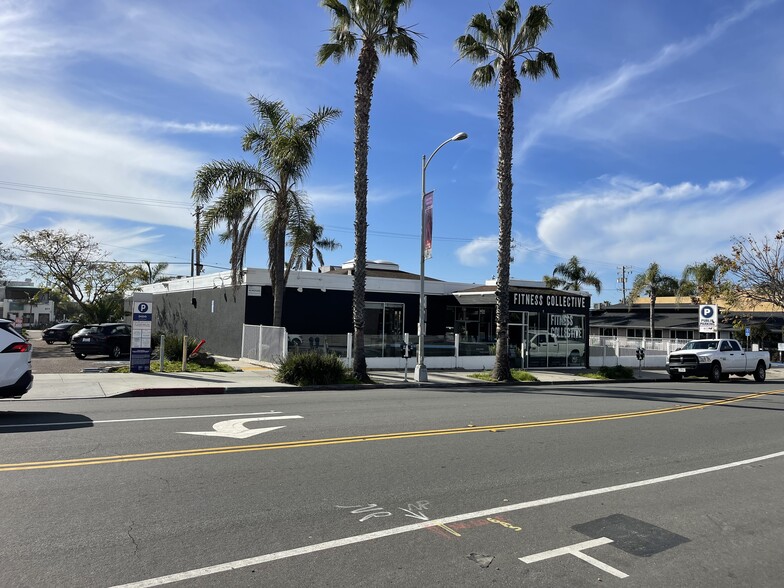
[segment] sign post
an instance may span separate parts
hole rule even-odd
[[[719,314],[717,305],[699,305],[699,315],[698,324],[700,333],[712,333],[718,336],[718,318]]]
[[[132,303],[132,330],[130,360],[130,371],[135,373],[150,372],[151,346],[153,295],[148,293],[134,293]]]

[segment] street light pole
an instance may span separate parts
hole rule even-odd
[[[427,369],[424,362],[425,307],[424,283],[425,269],[425,207],[426,185],[426,170],[430,162],[439,150],[449,142],[465,140],[468,136],[465,132],[461,132],[441,143],[429,157],[423,155],[422,160],[422,181],[421,204],[421,228],[420,251],[420,274],[419,279],[420,285],[418,334],[417,355],[417,362],[414,372],[414,381],[419,382],[428,382]]]

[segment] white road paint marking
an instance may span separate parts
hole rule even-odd
[[[598,568],[619,578],[625,578],[629,575],[594,558],[583,553],[583,550],[614,542],[606,537],[599,538],[539,553],[524,557],[518,558],[523,562],[528,564],[566,555],[572,555]]]
[[[294,419],[304,418],[299,415],[283,415],[281,416],[272,416],[245,418],[221,421],[213,425],[213,431],[179,432],[182,434],[226,437],[238,439],[245,439],[256,435],[285,427],[286,425],[263,428],[248,429],[244,423],[273,420]]]
[[[62,422],[26,423],[8,424],[0,425],[0,428],[14,428],[37,427],[56,426],[79,425],[136,422],[167,420],[232,417],[281,414],[281,411],[266,411],[264,412],[225,414],[193,415],[181,416],[154,417],[121,419],[72,421]]]
[[[739,467],[768,460],[784,457],[784,451],[753,458],[685,472],[623,484],[546,498],[431,520],[360,535],[305,546],[297,548],[201,568],[117,586],[112,588],[148,588],[263,564],[270,562],[328,550],[345,546],[403,534],[429,528],[477,518],[483,518],[500,514],[626,490],[662,483]]]

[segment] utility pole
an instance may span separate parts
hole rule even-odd
[[[627,274],[630,276],[632,272],[630,266],[623,265],[617,268],[619,276],[617,280],[621,285],[622,293],[622,302],[625,303],[627,302],[626,286],[627,282]]]
[[[195,275],[198,276],[202,273],[202,267],[200,259],[201,254],[200,247],[200,218],[203,207],[201,205],[197,205],[195,211],[195,238],[194,242],[195,246]]]

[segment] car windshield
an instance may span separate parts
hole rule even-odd
[[[701,341],[691,341],[686,344],[683,349],[686,350],[713,350],[717,349],[718,341],[714,340],[703,340]]]
[[[89,325],[79,330],[77,334],[80,335],[97,334],[101,332],[101,331],[98,325]]]

